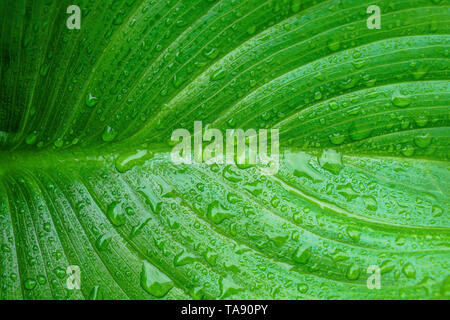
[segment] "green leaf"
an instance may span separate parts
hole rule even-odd
[[[76,1],[82,12],[80,31],[66,28],[68,1],[3,0],[0,4],[1,25],[0,146],[0,299],[421,299],[449,299],[450,259],[449,173],[450,114],[449,57],[450,9],[446,0],[359,1],[288,0]],[[207,164],[175,165],[170,158],[172,132],[181,127],[193,132],[195,120],[216,129],[279,129],[281,155],[277,175],[265,175],[259,166]],[[367,29],[368,5],[380,6],[382,29]],[[80,290],[69,289],[67,267],[79,266],[81,278]],[[381,288],[370,289],[371,266],[379,267]]]

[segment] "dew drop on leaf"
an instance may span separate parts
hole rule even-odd
[[[38,136],[38,133],[35,131],[33,131],[33,132],[29,134],[26,138],[25,142],[29,145],[33,145],[36,141]]]
[[[306,264],[309,260],[312,254],[312,250],[311,246],[309,246],[305,245],[305,246],[298,247],[294,253],[293,258],[294,261],[300,264]]]
[[[122,226],[125,222],[125,214],[122,208],[122,204],[120,202],[114,201],[108,206],[107,211],[107,216],[111,222],[114,226]]]
[[[146,261],[144,261],[142,267],[141,276],[141,280],[140,282],[143,289],[152,295],[158,298],[164,297],[174,286],[174,282],[158,269]]]
[[[36,280],[32,279],[26,279],[24,283],[24,285],[25,289],[29,290],[33,290],[36,286],[37,284]]]
[[[96,106],[98,102],[98,98],[94,97],[90,92],[89,94],[86,98],[86,106],[91,107],[92,107]]]
[[[416,277],[416,271],[414,267],[411,263],[407,263],[403,266],[402,271],[405,275],[408,278],[415,279]]]
[[[115,129],[109,126],[106,126],[104,130],[102,136],[103,141],[108,142],[113,141],[117,135],[117,133]]]
[[[404,95],[399,92],[400,91],[395,91],[393,95],[391,100],[393,105],[397,107],[403,108],[408,106],[410,105],[412,101],[410,97],[411,96]]]
[[[107,250],[110,243],[112,239],[111,235],[107,234],[103,234],[98,238],[96,242],[96,246],[99,251],[103,251]]]
[[[335,145],[339,145],[343,143],[345,140],[345,136],[343,134],[339,133],[335,133],[329,136],[329,138],[331,143]]]
[[[425,133],[425,134],[417,136],[414,139],[415,144],[419,147],[421,148],[425,148],[429,146],[431,143],[432,142],[432,138],[430,134],[429,133]]]
[[[355,264],[351,264],[348,268],[346,273],[346,277],[350,280],[356,280],[359,278],[361,270],[359,265]]]

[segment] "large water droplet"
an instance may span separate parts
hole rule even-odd
[[[408,96],[402,94],[398,91],[397,91],[393,93],[392,100],[391,100],[394,106],[400,107],[401,108],[409,106],[411,103],[411,98]]]
[[[98,238],[96,242],[96,246],[99,251],[103,251],[107,250],[110,243],[112,239],[111,235],[107,234],[103,234]]]
[[[432,138],[430,134],[429,133],[425,133],[425,134],[417,136],[414,139],[415,144],[419,147],[421,148],[425,148],[429,146],[431,143],[432,142]]]
[[[220,223],[227,218],[230,218],[232,215],[228,212],[220,205],[218,201],[215,201],[210,204],[209,205],[207,211],[207,217],[214,222],[218,224]]]
[[[118,226],[122,226],[125,222],[125,214],[122,208],[122,206],[120,202],[115,201],[110,204],[107,209],[107,216],[113,225]]]
[[[141,279],[141,285],[143,289],[152,295],[158,298],[162,298],[172,289],[174,285],[173,281],[158,269],[146,261],[144,261],[142,266]]]

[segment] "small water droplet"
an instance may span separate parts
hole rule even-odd
[[[104,129],[102,136],[103,141],[108,142],[113,141],[117,135],[117,132],[112,127],[108,126]]]
[[[38,136],[38,133],[35,131],[33,131],[33,132],[29,134],[26,138],[25,142],[29,145],[33,145],[36,141]]]
[[[360,274],[361,271],[359,266],[356,264],[352,264],[348,267],[347,271],[346,276],[349,280],[356,280],[359,278]]]
[[[89,94],[86,98],[86,104],[88,107],[92,107],[96,106],[98,102],[98,98],[97,98],[90,93]]]

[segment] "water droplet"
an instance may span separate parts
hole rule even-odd
[[[42,66],[40,70],[40,74],[42,77],[46,77],[47,73],[48,75],[49,68],[49,64],[46,64]]]
[[[253,26],[248,27],[247,32],[249,35],[253,35],[256,31],[256,25],[251,25]]]
[[[329,136],[330,143],[331,142],[333,144],[338,145],[342,144],[345,140],[345,136],[340,133],[335,133]]]
[[[364,60],[354,60],[352,63],[355,68],[357,69],[361,69],[366,63],[366,61]]]
[[[55,141],[54,142],[54,146],[57,148],[59,148],[63,146],[63,140],[60,138],[59,138]]]
[[[314,96],[315,100],[321,100],[322,98],[323,97],[321,92],[320,91],[316,91]]]
[[[359,242],[361,234],[362,233],[358,230],[354,228],[350,227],[349,226],[346,230],[347,235],[354,241],[357,242]]]
[[[401,108],[406,107],[410,105],[412,101],[410,97],[406,95],[401,94],[399,91],[397,91],[393,93],[392,100],[391,100],[394,106],[400,107]]]
[[[209,58],[210,59],[214,59],[218,56],[219,52],[216,48],[211,48],[211,49],[204,52],[205,57]]]
[[[334,52],[335,51],[339,50],[341,45],[340,41],[337,40],[333,40],[328,43],[328,48],[332,51]]]
[[[417,146],[421,148],[425,148],[427,147],[431,144],[432,140],[432,138],[430,134],[429,133],[425,133],[425,134],[418,136],[417,135],[414,139],[414,142]]]
[[[224,220],[233,216],[228,212],[221,206],[217,200],[208,205],[207,213],[207,217],[214,222],[218,224],[222,222]]]
[[[416,122],[417,126],[421,127],[425,127],[428,123],[428,118],[426,116],[422,115],[420,116],[418,116],[415,120],[415,124]]]
[[[211,76],[211,80],[214,81],[220,80],[220,79],[224,78],[226,74],[226,70],[224,69],[220,69],[216,71],[215,71],[213,75]]]
[[[402,270],[406,277],[408,278],[415,279],[416,277],[416,271],[414,267],[411,263],[407,263],[403,266]]]
[[[158,269],[146,261],[144,261],[142,266],[141,279],[141,285],[143,289],[152,295],[158,298],[162,298],[172,289],[174,285],[173,281]]]
[[[211,266],[215,266],[216,265],[216,261],[218,257],[218,255],[215,251],[211,250],[207,250],[204,255],[205,259]]]
[[[140,233],[147,224],[151,219],[150,215],[149,215],[142,217],[139,223],[133,227],[130,233],[130,237],[134,237],[140,234]]]
[[[39,275],[38,278],[38,282],[40,285],[44,285],[47,281],[46,277],[43,275]]]
[[[61,267],[56,267],[53,271],[55,274],[59,279],[64,279],[62,278],[66,277],[66,273],[64,269]]]
[[[196,260],[196,257],[191,254],[190,253],[183,250],[183,251],[174,258],[174,265],[176,266],[180,266],[192,263]]]
[[[380,266],[380,271],[382,274],[391,272],[391,271],[395,269],[395,263],[391,260],[386,260],[382,262]]]
[[[35,131],[33,131],[33,132],[29,134],[26,138],[25,142],[29,145],[31,145],[35,143],[37,139],[38,135],[39,134]]]
[[[440,207],[436,205],[433,205],[432,208],[432,216],[434,217],[438,217],[442,216],[443,212],[443,209]]]
[[[98,102],[98,98],[94,97],[90,92],[89,94],[86,98],[86,104],[88,107],[92,107],[96,106]]]
[[[359,266],[356,264],[352,264],[348,267],[347,271],[346,276],[349,280],[356,280],[359,278],[360,274],[361,271]]]
[[[305,245],[305,246],[298,247],[294,253],[293,258],[294,261],[300,264],[306,264],[309,260],[312,254],[312,250],[311,246],[309,246]]]
[[[337,110],[339,106],[337,102],[333,101],[332,100],[329,104],[329,108],[334,111],[335,110]]]
[[[99,251],[103,251],[107,250],[112,239],[111,235],[107,234],[103,234],[98,238],[96,242],[96,246]]]
[[[125,215],[120,202],[115,201],[110,204],[107,209],[107,216],[111,222],[114,226],[122,226],[125,222]]]
[[[301,283],[297,285],[297,290],[301,293],[305,294],[308,290],[308,285],[305,283]]]
[[[30,290],[32,290],[36,287],[37,283],[34,279],[26,279],[24,283],[24,285],[25,289]]]
[[[117,132],[112,127],[108,126],[104,129],[102,136],[103,141],[108,142],[113,141],[117,135]]]
[[[409,157],[413,155],[414,155],[415,149],[412,145],[407,145],[402,148],[401,152],[404,156]]]

